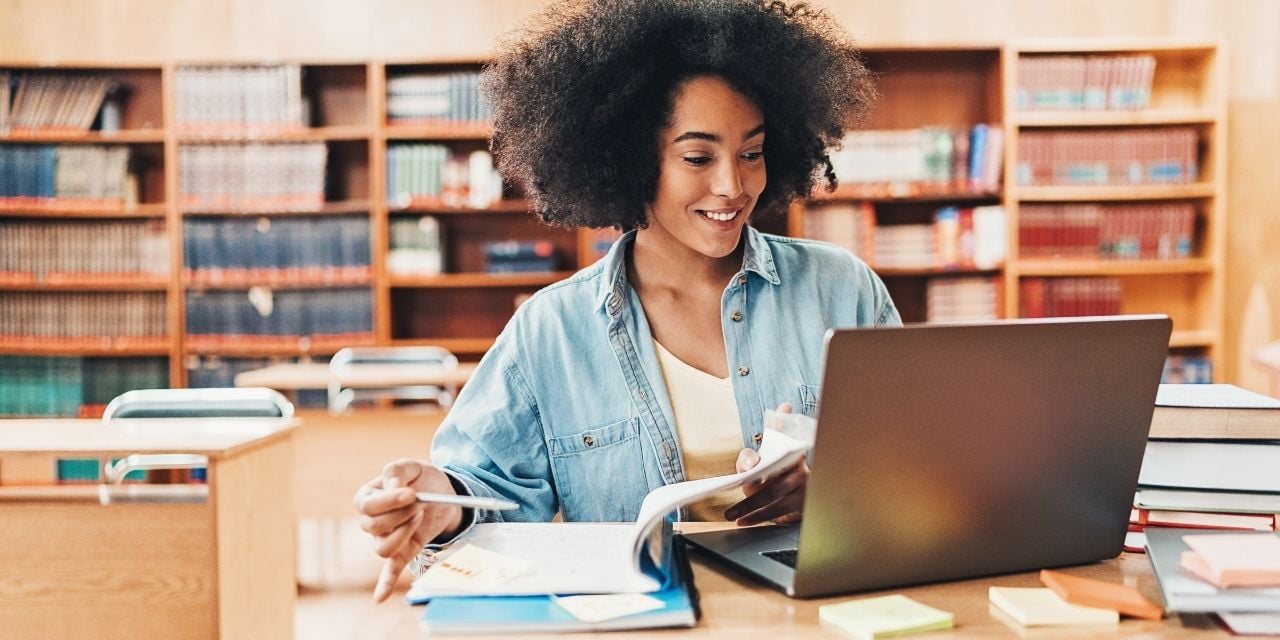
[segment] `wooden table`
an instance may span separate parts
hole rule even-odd
[[[236,387],[266,387],[282,391],[295,391],[305,389],[327,389],[330,382],[335,381],[348,388],[378,388],[421,385],[460,386],[466,383],[476,368],[475,363],[459,363],[455,369],[442,371],[429,367],[407,367],[401,364],[356,364],[347,366],[348,372],[340,376],[332,374],[328,363],[285,363],[242,372],[236,375],[234,380]]]
[[[295,597],[294,570],[292,422],[256,419],[123,420],[107,426],[96,420],[0,420],[0,463],[32,457],[120,457],[134,453],[192,453],[209,457],[207,485],[0,486],[0,630],[5,638],[292,638]],[[103,491],[111,501],[102,505]]]
[[[845,633],[819,623],[817,609],[820,605],[854,598],[901,593],[929,605],[955,614],[955,630],[910,636],[934,640],[962,638],[1042,638],[1048,640],[1079,638],[1231,638],[1206,616],[1174,616],[1159,622],[1124,618],[1117,627],[1058,627],[1025,629],[989,607],[987,592],[989,586],[1041,587],[1037,572],[993,577],[809,600],[791,599],[756,582],[696,550],[690,552],[703,617],[694,629],[649,630],[592,634],[574,634],[574,638],[595,637],[665,637],[693,640],[700,638],[721,638],[733,640],[764,638],[771,640],[821,638],[850,638]],[[1135,586],[1159,604],[1158,588],[1145,555],[1126,553],[1115,559],[1095,564],[1064,569],[1069,573]],[[388,637],[402,639],[426,637],[418,626],[423,607],[411,607],[398,603],[384,604],[385,616],[397,618]],[[553,637],[521,634],[519,638]],[[690,527],[720,526],[707,523]]]

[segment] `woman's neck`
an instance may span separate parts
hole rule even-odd
[[[720,291],[742,267],[745,238],[731,254],[720,258],[711,257],[698,252],[651,227],[638,230],[628,258],[628,278],[637,290],[652,289],[684,289],[712,287]]]

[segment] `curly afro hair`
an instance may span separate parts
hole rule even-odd
[[[524,189],[543,222],[563,227],[644,227],[648,203],[654,198],[659,172],[659,132],[669,124],[676,88],[690,76],[716,74],[755,103],[765,117],[768,181],[756,207],[757,215],[781,212],[792,200],[808,195],[817,181],[825,177],[827,189],[835,188],[835,177],[826,151],[864,114],[874,96],[870,75],[848,36],[824,11],[803,5],[745,0],[591,0],[553,3],[501,43],[496,57],[484,70],[481,83],[495,113],[491,147],[501,174]]]

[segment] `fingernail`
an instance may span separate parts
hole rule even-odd
[[[400,487],[400,481],[399,477],[393,476],[387,480],[384,486],[387,490],[395,489]]]

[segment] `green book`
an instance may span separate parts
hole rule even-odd
[[[893,595],[852,600],[834,604],[819,606],[819,618],[821,622],[834,626],[860,640],[867,640],[949,629],[954,626],[954,617],[952,613],[930,607],[903,595]]]

